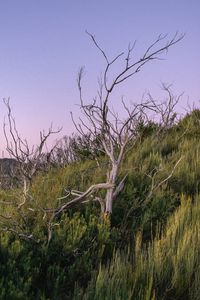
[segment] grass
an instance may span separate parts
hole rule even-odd
[[[125,251],[117,251],[113,253],[113,257],[107,265],[100,265],[98,271],[90,283],[87,290],[83,292],[77,289],[74,299],[96,299],[122,300],[133,299],[143,300],[164,299],[190,299],[192,300],[199,299],[199,287],[200,269],[199,265],[200,257],[200,205],[198,197],[196,197],[194,205],[190,198],[182,197],[180,206],[174,214],[169,219],[164,230],[160,231],[158,226],[156,237],[148,243],[142,244],[142,235],[140,231],[136,236],[134,246],[129,246],[129,249]]]

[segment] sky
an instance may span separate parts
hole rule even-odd
[[[5,143],[2,128],[6,111],[2,98],[10,98],[12,109],[20,134],[32,144],[38,144],[40,130],[47,130],[52,122],[55,129],[62,127],[62,131],[57,138],[63,135],[69,135],[76,131],[70,117],[70,110],[78,117],[80,113],[78,92],[76,80],[78,71],[81,66],[85,66],[85,74],[83,84],[84,96],[89,103],[96,94],[98,78],[105,66],[103,58],[94,46],[85,31],[87,30],[92,33],[110,58],[127,49],[128,44],[137,41],[133,56],[138,55],[156,39],[158,35],[167,33],[172,37],[176,31],[185,34],[185,38],[171,49],[162,61],[156,61],[144,67],[142,71],[122,85],[115,94],[115,110],[122,95],[129,102],[139,102],[145,91],[150,91],[153,96],[163,98],[160,88],[161,82],[172,83],[174,94],[185,93],[179,104],[181,110],[187,107],[187,102],[198,106],[200,97],[200,15],[200,0],[194,0],[139,0],[56,0],[0,0],[0,140],[0,153],[5,150]]]

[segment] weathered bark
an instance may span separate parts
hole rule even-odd
[[[107,179],[109,183],[113,185],[113,187],[107,190],[105,200],[105,213],[109,213],[110,214],[112,213],[112,209],[114,197],[113,197],[115,189],[116,182],[118,174],[118,167],[119,167],[117,163],[114,163],[110,172],[108,172],[108,179]]]

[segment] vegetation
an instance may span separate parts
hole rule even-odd
[[[155,126],[144,126],[140,140],[126,155],[119,170],[119,177],[128,174],[124,188],[114,201],[112,217],[101,217],[98,202],[83,203],[66,211],[56,217],[51,225],[52,235],[48,243],[48,229],[51,212],[44,208],[55,208],[62,204],[65,188],[85,191],[92,184],[102,182],[106,176],[107,157],[103,155],[98,154],[98,163],[88,151],[81,151],[79,158],[63,167],[53,165],[34,177],[27,195],[27,201],[23,206],[19,206],[22,200],[22,190],[18,187],[6,190],[0,190],[0,229],[0,299],[139,299],[199,299],[200,257],[200,201],[199,194],[200,170],[199,151],[200,147],[199,132],[200,110],[195,110],[177,123],[158,135],[154,134]],[[99,191],[104,196],[105,190]]]
[[[167,99],[158,103],[149,93],[146,99],[129,107],[122,98],[121,105],[124,113],[116,112],[112,109],[113,91],[125,81],[136,74],[149,62],[160,59],[174,45],[181,41],[184,36],[176,34],[170,40],[166,41],[167,36],[160,35],[144,52],[140,58],[133,59],[132,54],[134,46],[129,45],[128,50],[110,59],[92,34],[88,33],[93,43],[104,59],[105,67],[100,80],[96,98],[90,103],[85,102],[82,90],[83,68],[79,71],[77,81],[79,91],[81,116],[78,123],[71,117],[79,135],[65,138],[56,145],[49,153],[45,153],[45,143],[51,135],[59,132],[50,127],[48,131],[40,133],[40,143],[32,149],[19,133],[11,109],[9,100],[4,100],[7,110],[7,126],[4,122],[4,133],[8,152],[13,159],[2,161],[1,168],[4,172],[0,177],[7,182],[1,185],[0,194],[0,299],[74,299],[119,300],[136,299],[140,300],[171,299],[199,299],[200,257],[200,192],[199,131],[200,113],[197,109],[178,121],[175,107],[181,96],[175,97],[172,93],[170,85],[162,84]],[[112,71],[116,61],[122,65],[119,72]]]

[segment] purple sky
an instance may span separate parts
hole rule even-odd
[[[121,95],[125,95],[128,101],[138,101],[145,90],[149,90],[155,95],[162,97],[159,86],[161,81],[173,83],[175,93],[179,94],[184,91],[185,95],[180,106],[185,106],[188,96],[190,103],[197,103],[200,98],[200,57],[200,0],[170,0],[166,1],[158,0],[135,1],[127,0],[72,0],[0,0],[0,99],[9,97],[19,130],[31,143],[37,143],[40,129],[48,128],[52,121],[55,128],[63,126],[62,135],[69,134],[74,130],[70,117],[70,111],[74,111],[78,116],[78,93],[76,83],[77,71],[83,64],[86,68],[86,75],[84,79],[85,88],[84,93],[88,100],[95,95],[97,88],[96,80],[104,66],[104,60],[85,33],[86,29],[95,35],[101,45],[111,57],[126,49],[129,42],[137,40],[136,53],[142,53],[142,49],[149,45],[160,33],[168,33],[172,36],[177,30],[181,33],[186,33],[185,39],[170,50],[164,61],[154,62],[145,67],[136,77],[131,79],[119,89],[115,95],[120,100]],[[6,112],[2,100],[0,106],[0,113],[1,125]],[[4,148],[4,141],[1,126],[0,127],[0,136],[1,140],[0,153]]]

